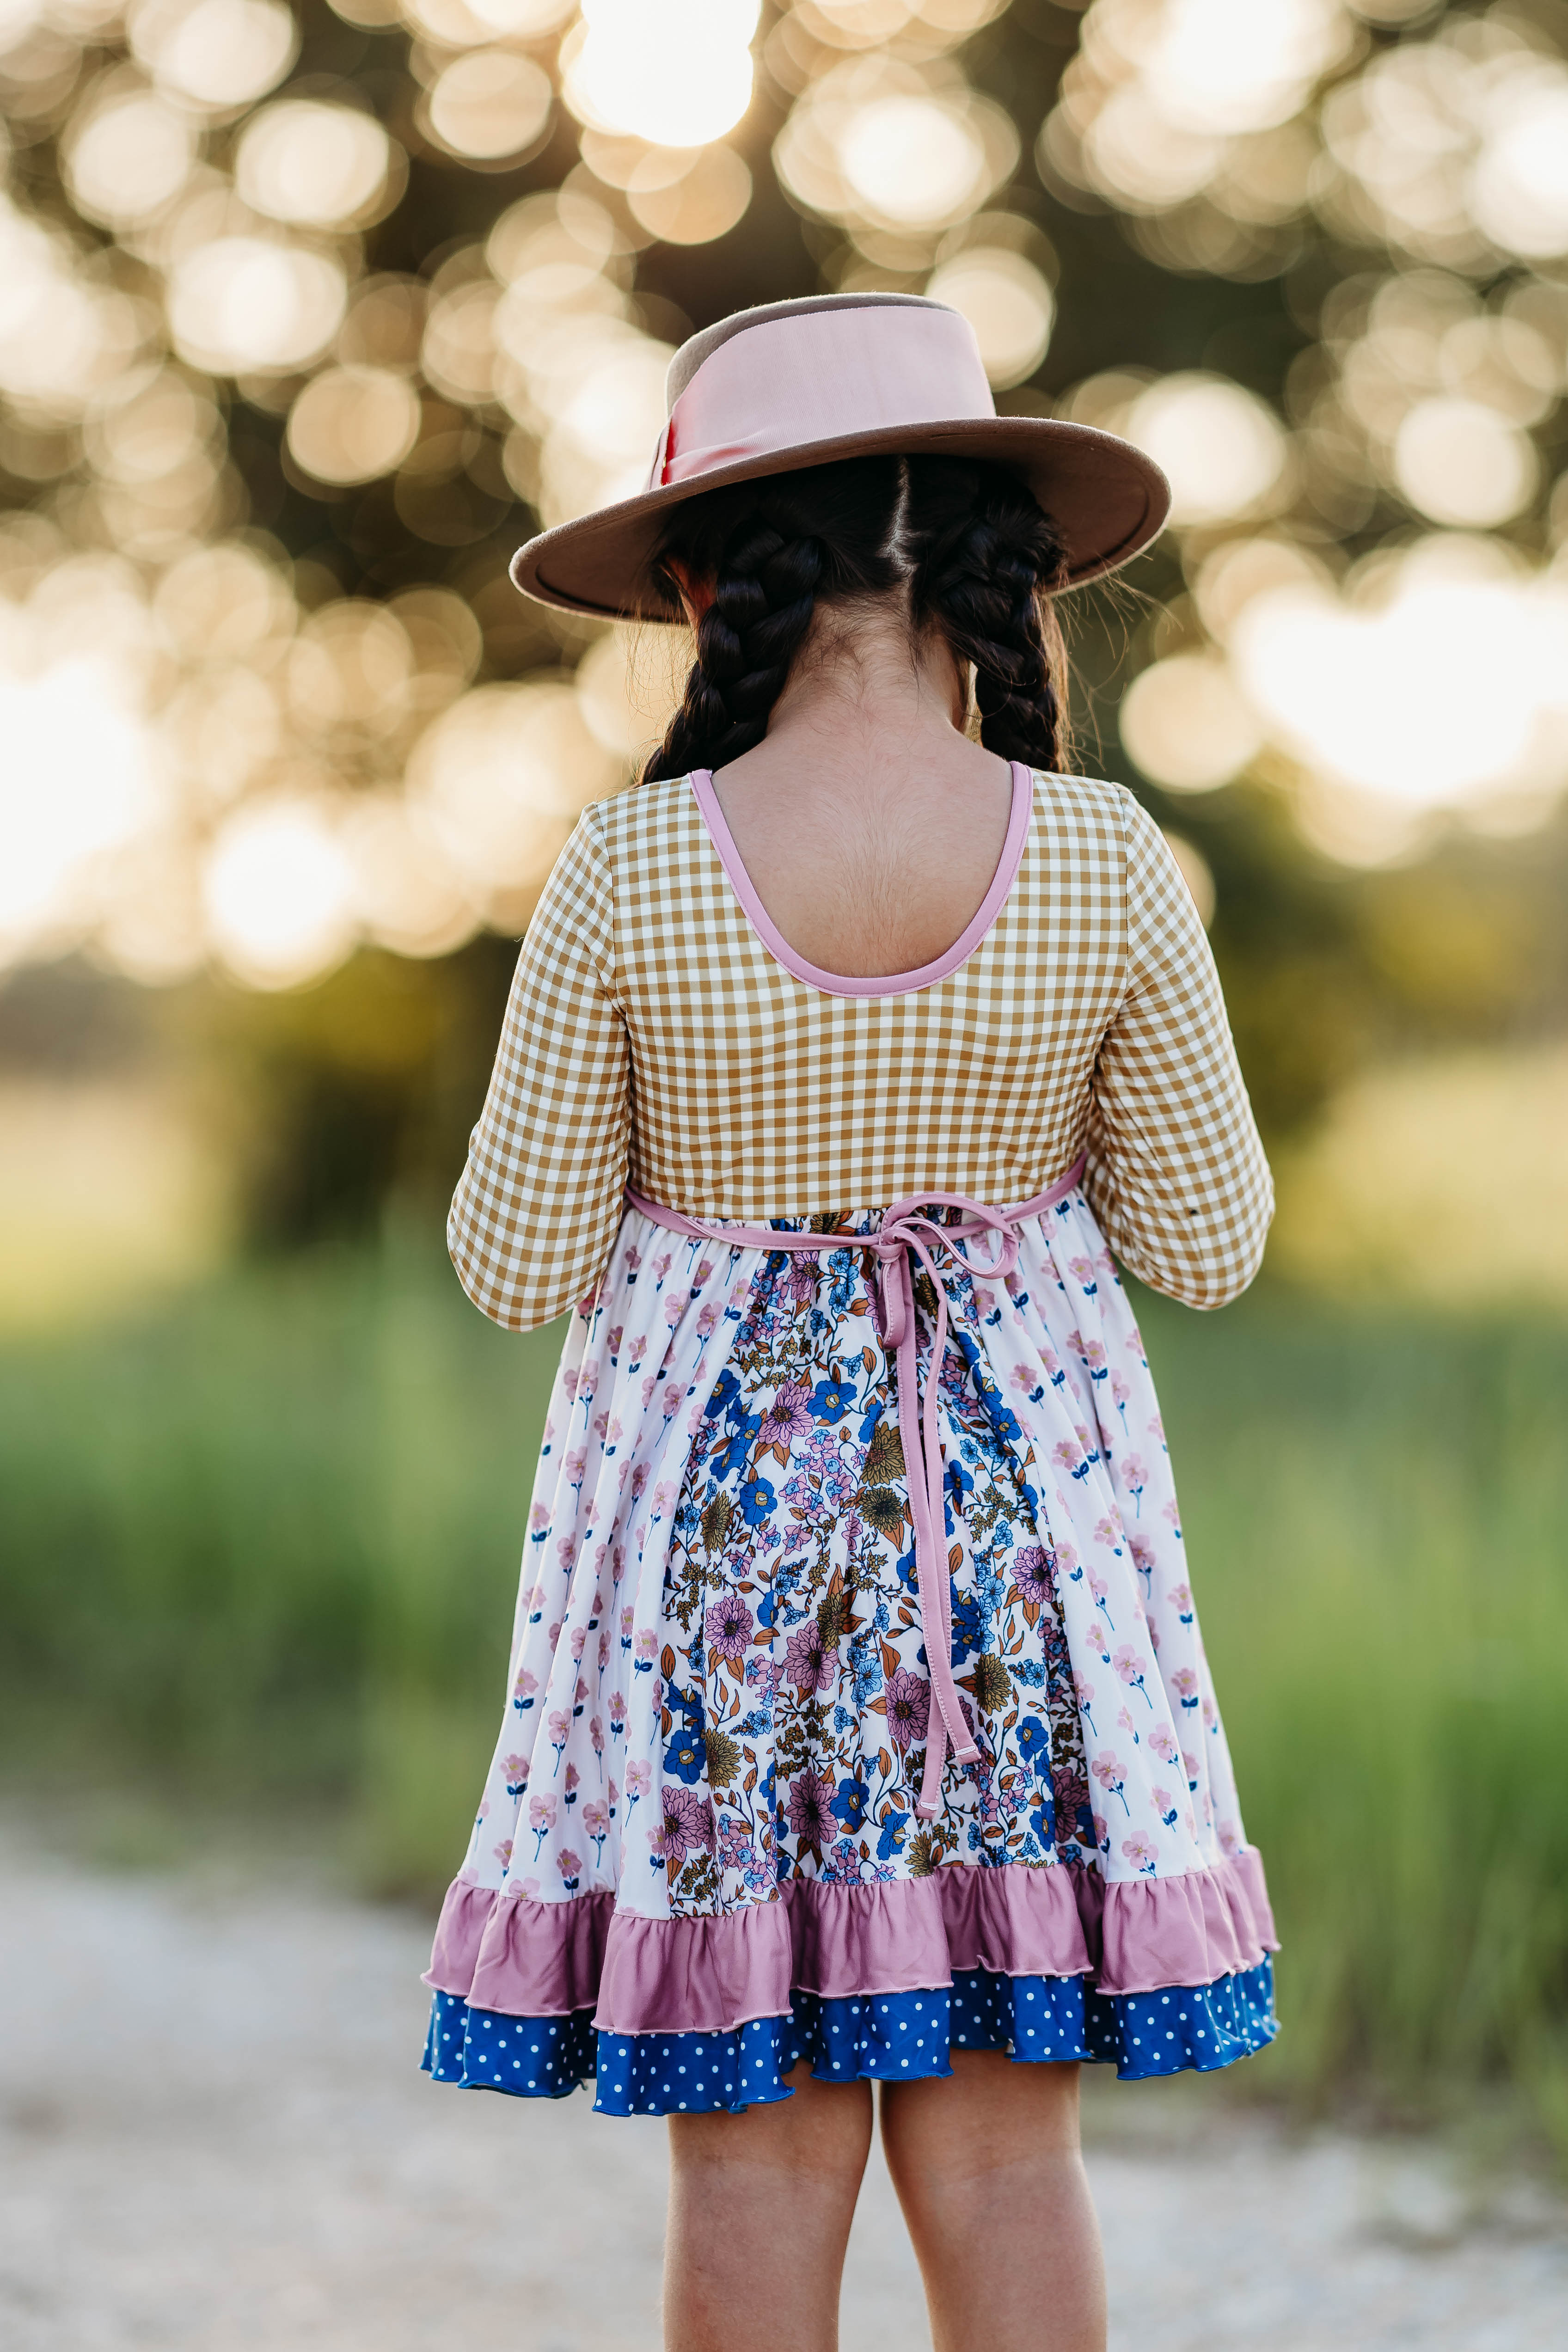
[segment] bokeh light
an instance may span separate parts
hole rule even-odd
[[[927,282],[925,293],[960,311],[973,327],[989,380],[994,388],[1005,389],[1024,382],[1036,372],[1048,347],[1056,312],[1052,287],[1037,266],[1020,252],[997,245],[975,244],[940,266]]]
[[[296,985],[339,961],[352,941],[355,927],[355,879],[353,866],[319,794],[258,802],[237,812],[217,834],[205,867],[203,897],[211,940],[220,960],[235,975],[252,987],[279,988]]]
[[[378,215],[386,190],[394,152],[388,135],[373,116],[358,109],[308,100],[281,100],[252,116],[242,135],[236,156],[236,184],[240,194],[255,210],[287,224],[333,226],[366,222]]]
[[[176,350],[195,365],[226,373],[295,370],[321,354],[334,336],[343,314],[347,285],[341,263],[325,253],[259,236],[233,235],[201,245],[177,262],[170,277],[169,323]]]
[[[132,51],[163,89],[201,108],[222,111],[247,106],[277,85],[293,61],[300,37],[294,15],[280,0],[135,0],[126,17]]]
[[[64,152],[67,182],[77,208],[87,218],[112,230],[130,228],[157,214],[184,186],[197,155],[200,125],[188,109],[174,104],[155,91],[127,85],[117,93],[91,100],[70,126]]]
[[[582,21],[563,46],[563,96],[581,121],[602,131],[627,133],[671,146],[698,146],[721,137],[740,121],[751,103],[753,72],[750,46],[759,16],[759,0],[583,0]]]
[[[1172,520],[1177,524],[1214,524],[1261,510],[1282,483],[1288,462],[1288,446],[1282,426],[1267,405],[1239,385],[1215,375],[1194,372],[1168,376],[1139,394],[1127,410],[1123,430],[1163,467],[1173,485]]]
[[[310,476],[331,484],[360,483],[394,471],[410,453],[420,434],[421,402],[405,377],[384,367],[342,366],[322,371],[304,387],[290,410],[287,429],[289,447],[297,463]]]
[[[500,49],[480,49],[459,56],[445,68],[428,95],[428,122],[434,136],[452,153],[483,163],[523,157],[538,144],[547,129],[554,93],[549,76],[531,58]]]

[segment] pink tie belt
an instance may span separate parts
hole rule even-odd
[[[958,1762],[976,1762],[979,1753],[963,1719],[952,1672],[950,1577],[944,1553],[944,1461],[940,1438],[938,1393],[948,1326],[948,1299],[939,1261],[986,1279],[1004,1279],[1017,1265],[1021,1223],[1052,1208],[1078,1186],[1085,1167],[1082,1156],[1050,1188],[1019,1204],[1000,1210],[965,1196],[934,1192],[906,1198],[887,1208],[878,1231],[864,1234],[779,1232],[771,1227],[704,1222],[646,1199],[627,1187],[628,1205],[668,1230],[743,1247],[802,1254],[845,1248],[870,1251],[878,1261],[872,1309],[879,1337],[895,1353],[900,1432],[921,1426],[920,1462],[907,1462],[920,1622],[941,1731],[929,1729],[917,1815],[929,1822],[941,1813],[941,1784],[949,1746]],[[922,1408],[919,1390],[913,1290],[916,1261],[931,1276],[937,1302],[933,1345]],[[989,1232],[996,1237],[993,1257],[974,1261],[955,1248],[954,1244]],[[954,1223],[938,1223],[921,1212],[948,1207],[964,1213]]]

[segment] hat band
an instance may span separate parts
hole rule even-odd
[[[673,405],[657,448],[647,488],[650,489],[688,482],[731,465],[772,457],[817,444],[898,428],[994,417],[994,404],[973,331],[962,315],[945,309],[912,305],[829,310],[769,321],[735,335],[710,354]]]

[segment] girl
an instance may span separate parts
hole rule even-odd
[[[1077,2147],[1078,2066],[1106,2061],[1125,2079],[1227,2065],[1272,2036],[1271,1926],[1259,1857],[1247,1845],[1198,1628],[1156,1398],[1113,1259],[1195,1307],[1225,1304],[1257,1271],[1272,1198],[1202,927],[1160,832],[1122,788],[1063,774],[1053,592],[1110,570],[1154,536],[1169,498],[1157,468],[1113,437],[1047,420],[996,418],[972,334],[954,312],[910,297],[841,296],[740,313],[682,348],[648,491],[531,541],[513,566],[520,587],[570,610],[689,619],[698,652],[682,706],[638,784],[584,811],[533,917],[448,1236],[464,1287],[496,1321],[529,1330],[574,1306],[534,1489],[505,1721],[470,1847],[437,1933],[427,2069],[441,2080],[553,2097],[595,2076],[599,2112],[670,2118],[665,2340],[674,2352],[832,2352],[844,2252],[880,2087],[880,2130],[925,2279],[936,2352],[1089,2352],[1105,2340],[1099,2238]]]

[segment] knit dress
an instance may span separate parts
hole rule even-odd
[[[1125,2079],[1226,2065],[1272,2038],[1272,1928],[1260,1858],[1247,1842],[1201,1634],[1158,1402],[1116,1261],[1194,1307],[1225,1304],[1257,1271],[1272,1196],[1202,924],[1161,833],[1121,787],[1015,767],[1009,833],[990,891],[960,940],[921,971],[853,980],[806,964],[770,923],[705,775],[637,785],[586,810],[553,871],[522,950],[491,1084],[448,1226],[463,1286],[489,1317],[518,1330],[571,1313],[533,1488],[501,1729],[468,1851],[436,1933],[426,2069],[440,2081],[553,2097],[593,2077],[602,2113],[727,2111],[784,2097],[797,2063],[827,2081],[946,2075],[953,2047],[1006,2050],[1017,2061],[1105,2060]]]

